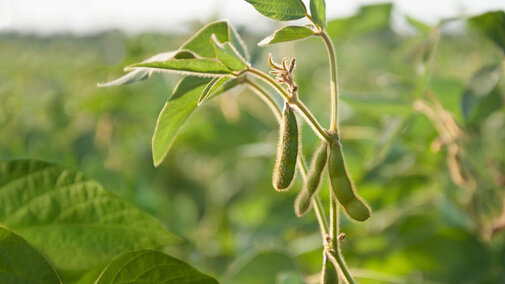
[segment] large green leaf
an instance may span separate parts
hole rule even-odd
[[[249,64],[245,60],[231,44],[230,42],[220,43],[214,34],[211,38],[212,43],[214,47],[215,53],[218,60],[228,68],[234,71],[241,71],[247,68]]]
[[[314,22],[319,26],[323,28],[327,27],[326,26],[326,9],[325,0],[310,0],[310,6],[311,16]]]
[[[314,35],[314,31],[308,27],[302,26],[285,26],[276,31],[271,35],[262,40],[258,45],[263,46],[276,43],[298,40]]]
[[[32,247],[22,238],[6,228],[0,227],[0,283],[21,284],[28,283],[50,284],[61,283],[57,274],[52,266],[37,250]]]
[[[0,223],[14,230],[47,256],[58,270],[76,271],[84,270],[106,263],[119,254],[136,249],[158,247],[176,243],[177,239],[152,217],[124,201],[117,196],[104,190],[100,184],[86,177],[82,173],[54,164],[33,160],[0,161]]]
[[[173,72],[186,75],[205,76],[224,75],[229,74],[233,71],[217,60],[211,59],[206,59],[194,58],[192,59],[173,59],[165,61],[155,62],[139,63],[131,65],[126,69],[144,68],[148,68],[148,70],[153,70],[169,72]]]
[[[484,14],[468,19],[469,24],[475,28],[480,32],[491,40],[497,45],[505,52],[505,11],[494,11],[492,12],[488,12]]]
[[[361,7],[357,15],[346,18],[329,21],[326,29],[328,34],[333,37],[340,37],[355,36],[364,34],[375,31],[389,28],[391,18],[392,4],[388,3],[384,4],[375,4]]]
[[[477,108],[480,103],[485,100],[487,96],[489,96],[496,86],[500,77],[502,76],[503,70],[501,64],[493,64],[484,67],[477,71],[468,82],[465,90],[461,98],[461,105],[463,116],[467,121],[472,119],[475,114]]]
[[[218,284],[217,280],[197,270],[191,266],[175,258],[158,251],[152,250],[140,250],[125,254],[116,259],[109,264],[102,273],[96,283],[97,284],[143,283],[188,284]]]
[[[152,145],[153,159],[155,166],[159,166],[167,154],[171,145],[179,130],[193,111],[197,108],[198,100],[205,87],[212,79],[199,77],[188,76],[181,79],[175,88],[172,95],[165,104],[158,117],[152,141]]]
[[[201,29],[180,47],[183,49],[191,50],[191,51],[202,57],[210,58],[214,58],[215,55],[213,47],[210,43],[211,37],[213,34],[219,42],[231,42],[232,44],[240,54],[244,58],[248,61],[249,57],[247,50],[242,40],[238,34],[228,21],[216,21],[208,24]]]
[[[211,82],[211,78],[189,76],[182,79],[178,84],[174,90],[172,96],[168,99],[159,115],[152,140],[152,145],[153,159],[155,166],[159,166],[167,154],[173,141],[181,127],[198,105],[199,99],[206,86]],[[229,83],[222,86],[213,91],[212,95],[213,97],[230,89],[238,84],[237,79],[232,79]]]
[[[294,20],[302,18],[306,16],[307,12],[306,8],[304,4],[301,0],[244,0],[251,4],[257,11],[266,16],[276,20],[285,21]]]

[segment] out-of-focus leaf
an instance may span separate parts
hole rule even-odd
[[[483,281],[488,274],[491,266],[492,257],[488,247],[482,243],[474,236],[470,235],[464,231],[453,229],[446,229],[442,230],[438,230],[435,234],[422,238],[406,248],[405,252],[409,260],[417,269],[421,269],[426,278],[447,283],[483,283]]]
[[[177,239],[152,217],[134,207],[112,193],[105,191],[99,183],[86,177],[82,173],[53,164],[32,160],[0,161],[0,223],[14,230],[47,256],[58,270],[86,270],[109,261],[117,255],[134,249],[159,247],[176,243]]]
[[[495,88],[486,96],[482,99],[476,107],[472,118],[470,122],[478,124],[486,119],[491,114],[503,108],[504,104],[503,99],[503,91],[499,88]]]
[[[429,34],[431,30],[431,27],[428,25],[419,20],[416,19],[410,16],[405,16],[407,22],[419,32],[423,34]]]
[[[281,252],[275,251],[265,251],[267,252],[262,252],[251,257],[248,260],[244,259],[238,259],[230,268],[229,274],[230,278],[222,282],[227,283],[257,284],[255,283],[274,283],[278,274],[283,272],[296,271],[296,267],[291,257]]]
[[[194,110],[197,108],[199,99],[206,86],[213,79],[198,77],[188,76],[180,80],[169,99],[168,99],[158,117],[155,130],[152,141],[152,148],[154,165],[159,166],[167,154],[172,143],[181,127]],[[214,91],[213,97],[239,84],[235,78],[230,83],[222,86]]]
[[[377,95],[368,95],[366,96],[354,94],[345,93],[341,95],[341,99],[350,105],[357,110],[368,114],[373,115],[381,116],[385,114],[391,114],[406,115],[412,112],[412,102],[408,100],[396,98],[389,98],[381,97]]]
[[[304,284],[306,283],[303,278],[299,273],[293,272],[282,272],[277,275],[275,284]]]
[[[326,9],[325,0],[310,0],[310,9],[312,18],[315,23],[324,29],[326,26]]]
[[[276,31],[271,35],[270,35],[257,44],[260,46],[265,46],[271,44],[277,43],[297,40],[305,38],[314,35],[314,31],[308,27],[302,26],[285,26]]]
[[[501,65],[497,64],[492,64],[494,65],[489,65],[482,68],[475,73],[469,81],[463,94],[461,100],[461,107],[463,116],[466,121],[470,121],[475,114],[476,108],[491,92],[496,86],[500,77],[502,76],[503,70]]]
[[[505,11],[494,11],[492,12],[488,12],[478,16],[470,18],[468,21],[470,25],[477,29],[478,31],[491,40],[505,52]]]
[[[214,46],[215,53],[218,60],[228,68],[234,71],[241,71],[247,68],[249,64],[245,60],[231,44],[230,42],[220,43],[214,35],[211,36],[211,41]]]
[[[282,21],[286,21],[299,19],[305,17],[307,12],[306,8],[304,4],[301,0],[244,0],[251,4],[257,11],[266,16],[276,20]]]
[[[115,80],[105,83],[98,83],[97,86],[100,87],[108,87],[124,85],[130,84],[147,79],[152,75],[153,70],[140,69],[136,69]],[[163,61],[173,59],[186,59],[195,58],[195,55],[191,51],[185,50],[179,50],[179,51],[160,53],[142,62],[145,63],[159,61]]]
[[[385,4],[376,4],[361,7],[357,15],[346,18],[329,21],[326,29],[328,34],[332,37],[339,37],[354,36],[388,28],[390,27],[391,13],[393,5],[390,3]]]
[[[151,250],[140,250],[125,254],[114,260],[106,267],[95,284],[143,283],[190,284],[218,284],[217,280],[199,271],[182,261],[159,251]]]
[[[56,272],[50,263],[35,249],[22,238],[6,228],[0,226],[0,283],[29,283],[50,284],[61,283],[61,282]]]
[[[157,62],[139,63],[128,66],[127,69],[143,68],[147,68],[147,70],[154,71],[172,72],[186,75],[201,76],[209,76],[230,74],[232,71],[226,66],[220,62],[216,60],[212,59],[205,59],[196,58],[192,59],[173,59],[166,61]]]

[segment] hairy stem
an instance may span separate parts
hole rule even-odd
[[[243,82],[248,85],[258,96],[266,102],[274,114],[277,120],[280,121],[281,115],[281,110],[277,103],[273,99],[266,91],[257,84],[246,77]],[[318,221],[324,245],[326,242],[326,237],[328,234],[328,223],[324,214],[324,210],[321,202],[318,196],[315,196],[312,201],[312,205]],[[302,175],[303,180],[305,181],[307,174],[307,169],[304,158],[301,152],[298,161],[298,167]]]
[[[338,135],[338,100],[339,93],[338,76],[337,63],[335,49],[331,39],[325,31],[317,33],[323,40],[327,49],[329,59],[330,73],[330,80],[331,102],[331,113],[330,130]]]
[[[338,239],[339,233],[339,204],[335,200],[332,192],[330,192],[330,226],[331,246],[332,250],[327,253],[331,255],[330,259],[334,258],[336,262],[334,266],[339,267],[346,280],[349,284],[354,284],[355,282],[346,264],[340,249],[340,240]]]
[[[334,46],[328,34],[324,30],[317,33],[322,39],[327,49],[329,59],[330,75],[331,109],[331,113],[330,128],[331,132],[339,137],[339,125],[338,112],[339,94],[338,75],[336,54]],[[341,268],[340,269],[346,280],[349,284],[354,284],[355,282],[345,262],[340,249],[339,230],[339,205],[333,196],[333,194],[330,190],[330,232],[331,242],[330,259],[335,260],[334,266]]]
[[[319,135],[322,138],[329,142],[331,139],[326,130],[323,128],[315,117],[305,105],[302,101],[296,98],[292,98],[278,83],[267,74],[257,69],[253,68],[250,68],[246,71],[253,74],[267,83],[273,87],[287,102],[296,106],[296,107],[304,117],[309,125],[314,129],[315,133]]]

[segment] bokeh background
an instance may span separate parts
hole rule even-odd
[[[180,77],[157,74],[150,79],[133,85],[98,89],[95,84],[122,76],[122,67],[158,53],[176,49],[195,31],[210,21],[225,17],[231,20],[247,44],[254,66],[267,71],[266,56],[271,52],[277,59],[293,55],[297,60],[296,78],[302,98],[327,127],[329,93],[327,56],[324,47],[317,38],[259,49],[255,44],[281,25],[263,17],[244,1],[186,1],[172,5],[171,1],[105,1],[49,1],[50,5],[25,0],[0,3],[0,159],[33,158],[56,162],[82,170],[111,190],[158,218],[172,231],[187,240],[183,246],[166,248],[168,252],[227,283],[317,283],[322,260],[322,247],[316,219],[312,212],[300,219],[294,215],[293,202],[302,185],[299,181],[289,193],[277,193],[271,187],[271,172],[277,140],[277,124],[267,107],[247,89],[237,88],[200,107],[181,131],[164,163],[156,169],[152,163],[150,143],[158,113]],[[342,249],[349,265],[360,283],[505,283],[505,235],[499,228],[505,223],[503,209],[505,181],[505,96],[504,63],[505,21],[490,38],[468,24],[467,18],[492,10],[504,10],[503,1],[398,1],[394,3],[376,3],[372,1],[332,1],[327,1],[330,21],[328,31],[336,45],[343,101],[341,107],[342,140],[350,170],[360,192],[374,210],[374,215],[365,223],[353,223],[342,217],[342,229],[346,234]],[[303,150],[308,160],[319,140],[307,126],[303,126]],[[328,185],[325,180],[321,192],[324,204],[328,202]]]

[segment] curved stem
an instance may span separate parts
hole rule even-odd
[[[257,69],[253,68],[248,68],[250,69],[245,70],[253,74],[264,81],[270,85],[287,101],[292,104],[294,104],[304,117],[308,123],[320,137],[324,139],[329,142],[331,139],[326,130],[322,127],[318,121],[310,111],[301,100],[292,98],[276,81],[269,76],[263,72]]]
[[[330,72],[330,80],[331,102],[332,107],[331,112],[331,117],[330,130],[338,135],[338,98],[339,94],[338,77],[337,63],[335,49],[331,39],[325,31],[321,31],[323,32],[317,33],[323,40],[327,48],[329,60]]]
[[[248,85],[258,96],[266,102],[274,114],[277,120],[280,121],[281,115],[281,110],[277,104],[269,94],[262,88],[257,84],[246,77],[243,82]],[[324,245],[326,242],[326,237],[328,234],[328,223],[324,214],[324,210],[321,202],[319,196],[315,196],[312,202],[313,208],[315,213],[318,221]],[[304,158],[301,152],[298,161],[298,167],[302,175],[304,182],[307,175],[307,169]]]

